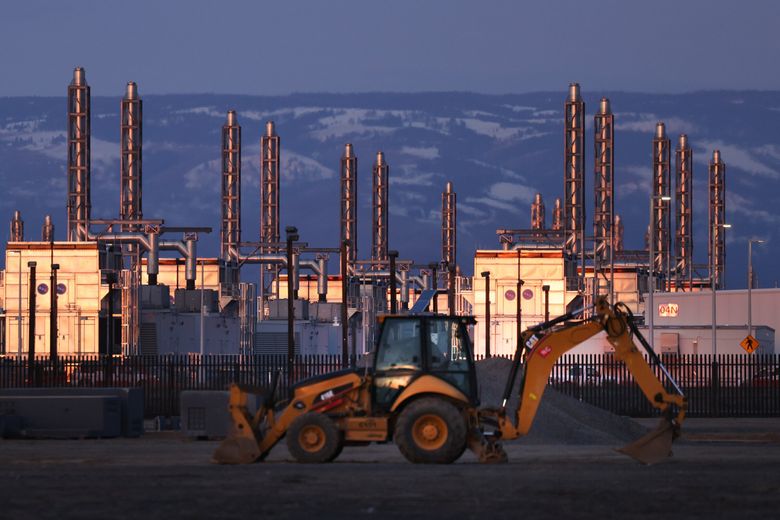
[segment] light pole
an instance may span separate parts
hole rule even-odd
[[[765,240],[757,239],[750,239],[748,242],[748,287],[747,291],[748,299],[748,307],[747,305],[748,313],[748,335],[752,335],[752,289],[753,281],[752,250],[752,243],[761,244],[766,242]]]
[[[490,359],[491,337],[490,324],[491,319],[490,314],[490,271],[484,271],[480,273],[485,280],[485,352],[485,357]]]
[[[726,229],[731,227],[731,224],[724,224],[714,224],[712,231],[712,249],[710,270],[712,298],[712,347],[713,357],[717,356],[717,341],[716,337],[717,333],[716,328],[716,284],[715,267],[716,247],[716,233],[720,227],[721,228]]]
[[[21,361],[22,357],[22,345],[23,341],[22,324],[22,256],[21,251],[8,251],[9,254],[17,254],[19,258],[18,283],[18,299],[17,322],[17,332],[18,336],[17,341],[17,361]]]
[[[646,313],[648,320],[649,342],[652,350],[654,350],[654,315],[655,311],[653,298],[655,289],[655,279],[654,275],[655,265],[655,250],[654,252],[655,240],[656,222],[654,208],[656,200],[663,201],[671,201],[671,197],[654,195],[650,199],[650,228],[648,244],[649,252],[649,262],[648,267],[649,273],[648,286],[648,306]]]

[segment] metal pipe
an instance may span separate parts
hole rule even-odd
[[[72,81],[68,87],[68,152],[67,175],[68,192],[67,209],[67,241],[80,241],[85,239],[85,235],[79,231],[82,228],[86,229],[90,220],[91,206],[91,129],[90,88],[86,81],[84,68],[78,67],[74,70]]]
[[[672,254],[671,233],[671,195],[670,172],[670,141],[666,135],[664,122],[657,122],[653,145],[653,185],[651,194],[654,198],[654,207],[651,221],[654,225],[654,233],[647,239],[655,242],[654,248],[656,252],[654,260],[656,270],[663,273],[667,290],[671,289],[671,258]]]
[[[19,210],[15,210],[11,221],[10,228],[10,242],[24,242],[24,222],[21,217],[21,213]]]
[[[563,229],[563,210],[560,198],[556,198],[554,205],[552,225],[552,230],[559,231]]]
[[[352,266],[356,260],[357,250],[357,158],[354,153],[352,144],[348,143],[345,146],[345,152],[341,159],[341,183],[340,187],[341,209],[340,207],[341,242],[347,244],[346,251],[348,265]]]
[[[544,321],[548,323],[550,319],[549,310],[549,297],[550,285],[543,285],[542,290],[544,294],[544,314],[545,316]]]
[[[752,318],[752,289],[754,282],[754,277],[752,261],[752,243],[761,244],[766,242],[765,240],[755,239],[750,239],[748,242],[748,288],[747,292],[748,298],[748,335],[753,335]]]
[[[221,201],[222,199],[220,241],[222,260],[231,261],[230,249],[236,249],[241,241],[241,127],[238,123],[236,112],[232,110],[227,113],[226,123],[222,128],[221,148],[222,150]]]
[[[398,314],[396,288],[396,260],[398,256],[398,251],[394,250],[388,251],[389,257],[389,273],[390,305],[390,311],[392,315]]]
[[[28,380],[29,384],[34,384],[35,341],[36,339],[35,333],[36,325],[36,293],[37,289],[36,272],[37,261],[29,261],[27,264],[30,271],[29,278],[29,292],[28,309],[29,307],[28,317],[29,321],[28,326]]]
[[[104,377],[106,384],[110,386],[113,374],[113,353],[114,337],[113,316],[114,312],[113,301],[114,284],[116,281],[116,272],[109,272],[107,282],[108,282],[107,303],[107,317],[106,324],[107,334],[105,375]]]
[[[137,86],[134,82],[129,82],[126,89],[126,93],[121,102],[121,130],[120,134],[121,152],[120,162],[121,170],[120,198],[120,220],[142,220],[142,101],[139,96]],[[139,231],[141,226],[126,224],[121,227],[123,231]]]
[[[147,258],[147,266],[148,284],[153,286],[157,284],[157,277],[159,273],[159,234],[155,233],[150,233],[148,237],[149,246]]]
[[[317,259],[318,271],[318,299],[321,303],[327,301],[328,284],[327,263],[327,256],[323,255],[319,255]]]
[[[516,353],[519,354],[521,347],[522,323],[522,287],[525,283],[521,278],[521,249],[517,248],[517,271],[516,294]]]
[[[408,271],[404,269],[400,271],[400,275],[401,289],[400,293],[401,309],[404,310],[409,310],[409,284]]]
[[[445,186],[445,190],[442,194],[442,220],[441,224],[442,246],[442,264],[456,266],[457,257],[457,253],[456,249],[457,245],[457,196],[453,189],[453,183],[449,180]]]
[[[294,302],[297,297],[294,290],[292,280],[293,276],[291,275],[294,270],[295,260],[293,257],[293,243],[299,239],[296,227],[288,226],[286,229],[286,248],[288,277],[287,292],[287,370],[288,386],[293,383],[294,353],[295,344],[294,339]]]
[[[341,243],[340,263],[341,285],[341,331],[342,347],[341,351],[342,359],[342,365],[347,367],[347,361],[349,353],[348,314],[347,303],[348,305],[348,275],[347,256],[348,242],[344,239]]]
[[[57,361],[58,357],[58,280],[57,273],[59,268],[59,264],[51,263],[50,286],[50,359],[55,362]]]
[[[412,276],[407,274],[407,283],[411,283],[422,290],[426,289],[428,281],[427,276],[419,275],[421,276]]]
[[[490,311],[490,271],[484,271],[480,274],[485,280],[485,357],[487,358],[491,357],[491,337],[490,328],[491,324]]]
[[[725,272],[726,250],[725,230],[722,225],[726,219],[725,210],[725,180],[726,166],[723,162],[719,150],[714,150],[709,166],[709,232],[715,234],[708,242],[708,252],[710,259],[710,264],[713,268],[709,275],[715,278],[715,286],[719,289],[725,289]]]
[[[261,152],[260,193],[260,242],[268,244],[278,244],[280,240],[280,138],[275,131],[275,125],[273,121],[267,121],[264,134],[261,138],[260,144]],[[268,297],[266,291],[266,277],[272,269],[271,279],[276,281],[276,291],[278,292],[279,283],[278,266],[270,266],[266,269],[260,269],[260,297],[263,308]],[[281,252],[278,246],[264,246],[260,248],[260,254],[273,254]]]
[[[199,348],[199,352],[202,357],[205,353],[205,312],[204,289],[205,274],[204,270],[205,268],[203,259],[201,261],[201,272],[200,295],[200,318],[199,323],[200,329]]]
[[[435,263],[431,263],[429,266],[431,270],[432,289],[434,293],[432,310],[434,314],[438,314],[438,265]]]
[[[88,236],[88,240],[89,240],[120,244],[135,244],[144,249],[148,250],[149,246],[149,243],[147,235],[140,233],[123,233],[119,234],[111,233],[102,233],[94,234],[90,233]],[[173,242],[160,240],[160,248],[164,244],[169,244]],[[178,241],[176,244],[180,244]]]
[[[534,200],[531,206],[531,229],[546,229],[545,207],[541,193],[536,193]]]
[[[585,218],[584,193],[585,104],[580,95],[580,89],[578,83],[571,83],[569,89],[569,95],[565,104],[565,164],[564,187],[564,244],[567,250],[573,254],[583,255]],[[579,289],[583,291],[585,268],[583,259],[581,267]]]
[[[450,316],[456,315],[456,305],[455,301],[456,285],[456,267],[452,265],[448,267],[448,298],[447,302],[448,306],[448,312]]]
[[[686,134],[682,134],[679,139],[679,143],[676,152],[676,241],[675,290],[690,290],[692,283],[692,273],[693,245],[692,228],[693,211],[692,206],[693,198],[692,194],[693,182],[693,152],[689,145]]]
[[[45,218],[44,223],[42,227],[42,242],[54,242],[54,233],[55,229],[50,215],[46,215]]]
[[[191,290],[195,290],[195,283],[197,275],[196,271],[197,253],[196,246],[198,241],[193,237],[185,237],[186,252],[185,259],[185,273],[186,289]]]
[[[716,337],[717,333],[716,318],[716,297],[717,289],[714,275],[711,279],[712,303],[712,321],[713,355],[717,356],[717,341]],[[715,230],[711,230],[711,237],[712,239],[711,246],[714,251],[716,246],[715,241],[718,234]],[[710,269],[711,267],[711,274],[716,269],[714,264],[715,260],[714,255],[711,259]],[[724,223],[717,225],[721,228],[728,228],[732,225]],[[714,363],[717,363],[717,359],[714,359]]]
[[[297,252],[293,251],[293,260],[292,265],[291,274],[288,280],[288,284],[292,284],[294,299],[299,299],[300,281],[300,256]]]
[[[613,251],[614,235],[614,115],[611,111],[608,98],[601,98],[598,112],[594,117],[594,168],[595,176],[594,191],[595,201],[594,224],[594,279],[598,287],[598,282],[606,269],[610,271],[609,295],[612,302],[614,263]]]
[[[373,168],[373,202],[372,206],[373,210],[372,227],[373,227],[372,240],[372,259],[379,262],[387,261],[388,253],[389,219],[389,167],[385,161],[383,153],[381,151],[377,153],[376,162]]]
[[[615,227],[614,238],[614,251],[623,251],[624,247],[624,226],[620,215],[616,214],[615,216],[614,229]]]

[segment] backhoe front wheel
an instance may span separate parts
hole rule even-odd
[[[408,405],[399,416],[394,429],[394,439],[402,454],[410,461],[414,463],[431,463],[446,464],[451,463],[458,459],[465,450],[467,437],[467,425],[466,420],[457,408],[447,400],[436,398],[422,398]]]
[[[343,442],[341,433],[336,425],[330,418],[323,414],[315,412],[308,412],[293,420],[286,434],[286,441],[289,452],[300,463],[320,463],[331,462],[339,455],[343,447]]]

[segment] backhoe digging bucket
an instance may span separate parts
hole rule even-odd
[[[636,441],[621,448],[615,450],[629,456],[641,463],[648,465],[657,463],[666,459],[672,455],[672,443],[675,436],[675,427],[673,423],[666,418],[662,418],[656,429]]]
[[[253,439],[241,436],[229,436],[221,442],[215,451],[212,457],[212,462],[219,464],[249,464],[258,460],[261,454],[258,448],[258,443]]]
[[[263,454],[260,449],[260,443],[262,439],[261,429],[256,426],[263,423],[269,410],[273,405],[273,390],[270,395],[266,389],[244,385],[232,384],[230,389],[229,408],[232,425],[231,432],[226,439],[222,441],[215,451],[212,457],[212,462],[220,464],[247,464],[255,462],[262,458]],[[250,401],[254,401],[254,405],[250,406]],[[255,414],[251,411],[256,409]]]

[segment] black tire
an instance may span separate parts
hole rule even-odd
[[[397,420],[394,431],[394,440],[402,454],[412,463],[445,464],[452,463],[460,457],[466,448],[467,434],[467,421],[455,405],[443,399],[427,397],[414,401],[403,410]]]
[[[342,435],[333,421],[325,415],[315,412],[308,412],[293,420],[286,434],[286,443],[290,453],[296,461],[303,463],[323,463],[332,461],[340,452],[343,445]]]
[[[333,455],[327,460],[327,462],[331,462],[337,458],[342,452],[344,447],[344,443],[342,439],[338,445],[337,449]]]

